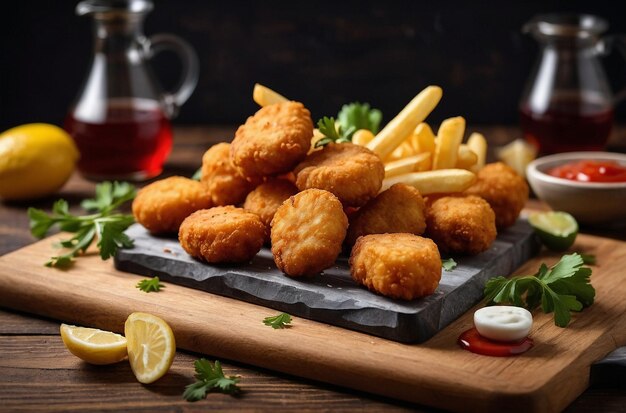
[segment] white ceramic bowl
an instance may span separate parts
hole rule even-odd
[[[559,178],[548,175],[547,171],[554,167],[567,163],[580,160],[615,161],[626,167],[626,154],[603,152],[570,152],[542,157],[535,160],[528,165],[526,172],[529,183],[537,197],[548,204],[554,210],[567,212],[574,216],[579,223],[586,224],[607,224],[626,225],[626,182],[616,183],[594,183],[582,182]]]

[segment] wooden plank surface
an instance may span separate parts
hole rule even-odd
[[[145,294],[134,288],[137,276],[115,271],[111,262],[103,262],[94,254],[80,259],[70,271],[41,267],[41,260],[54,252],[50,238],[0,258],[0,302],[11,308],[48,316],[64,321],[122,332],[124,319],[133,311],[145,311],[161,316],[172,326],[180,348],[213,355],[287,373],[409,401],[460,411],[470,405],[477,411],[494,411],[504,408],[522,411],[561,411],[588,386],[589,366],[620,345],[626,344],[626,300],[626,284],[618,275],[626,265],[626,243],[592,236],[580,236],[574,249],[597,255],[600,265],[594,268],[593,283],[597,291],[597,303],[577,316],[571,326],[566,329],[555,327],[550,316],[536,314],[533,336],[536,346],[526,354],[513,358],[493,358],[478,356],[458,348],[455,338],[471,325],[472,310],[430,340],[420,345],[405,345],[296,317],[293,327],[285,330],[271,330],[260,321],[275,312],[266,308],[174,285],[157,294]],[[541,259],[535,259],[523,266],[521,272],[534,272]],[[541,260],[554,261],[556,257],[542,256]]]
[[[60,341],[57,321],[44,320],[36,316],[0,309],[0,338],[12,348],[10,355],[6,346],[0,346],[0,411],[47,411],[51,410],[128,411],[197,411],[215,407],[219,411],[261,410],[298,411],[338,410],[345,411],[431,411],[428,407],[403,404],[394,400],[312,381],[222,359],[226,371],[230,374],[242,374],[246,391],[245,397],[235,398],[214,394],[206,401],[193,404],[180,402],[181,388],[177,380],[159,383],[159,391],[154,391],[133,381],[127,370],[119,374],[103,376],[84,372],[93,368],[72,357],[61,345],[50,345],[43,349],[49,357],[44,366],[30,367],[30,360],[41,350],[28,344],[29,339],[42,339],[48,344]],[[26,207],[31,206],[49,209],[55,199],[62,197],[68,200],[72,211],[77,212],[80,200],[93,194],[94,184],[75,174],[59,193],[41,200],[18,203],[0,203],[0,256],[32,243],[34,239],[29,233]],[[201,153],[215,142],[230,139],[235,129],[231,126],[176,127],[173,151],[168,160],[164,175],[180,174],[189,176],[199,166]],[[609,383],[601,383],[588,389],[566,409],[570,413],[593,412],[623,412],[626,405],[626,380]],[[520,136],[519,130],[513,127],[475,126],[471,130],[479,130],[487,137],[492,160],[494,149]],[[188,361],[200,355],[178,351],[174,364],[190,369]],[[128,391],[130,385],[136,390],[127,404],[117,402],[116,408],[108,409],[109,403]],[[626,241],[626,232],[603,229],[594,233]],[[620,125],[613,130],[614,140],[626,142],[626,127]],[[27,390],[15,397],[14,390],[6,390],[14,383],[22,384]],[[76,388],[90,393],[90,405],[81,404],[82,395]],[[27,339],[24,345],[12,346],[13,341]],[[56,392],[62,396],[53,400],[48,397],[51,392]],[[56,361],[70,358],[74,364],[62,362],[57,366]],[[533,208],[542,207],[536,201],[532,201]],[[214,358],[214,354],[206,350],[205,355]]]

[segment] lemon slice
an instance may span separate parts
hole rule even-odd
[[[110,332],[97,329],[61,324],[60,331],[61,337],[65,345],[71,353],[89,363],[100,365],[116,363],[124,359],[127,353],[127,340],[121,335]]]
[[[550,249],[556,251],[563,251],[572,246],[578,233],[578,225],[573,216],[565,212],[556,211],[532,213],[528,219],[531,225],[540,238],[544,245]]]
[[[154,382],[163,376],[170,369],[176,350],[175,339],[172,330],[165,321],[155,316],[146,313],[136,312],[130,315],[126,321],[125,326],[129,361],[133,372],[139,382],[146,384]]]
[[[525,177],[526,166],[536,158],[536,149],[529,143],[521,139],[517,139],[498,150],[497,153],[498,158],[511,167],[521,176]]]

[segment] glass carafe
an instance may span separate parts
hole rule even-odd
[[[143,34],[142,25],[146,14],[154,8],[150,0],[87,0],[78,4],[76,9],[77,15],[93,17],[94,53],[89,73],[75,103],[70,109],[65,122],[65,128],[75,140],[81,155],[78,165],[79,170],[85,177],[95,180],[109,179],[144,180],[159,174],[172,146],[172,132],[169,119],[177,115],[180,106],[189,98],[198,81],[198,62],[194,51],[186,42],[172,35],[162,34],[148,38]],[[179,55],[183,63],[183,74],[179,87],[173,92],[162,91],[148,64],[151,57],[162,50],[171,50]]]
[[[606,54],[613,39],[600,37],[609,27],[603,19],[589,15],[541,15],[534,18],[524,26],[523,31],[532,35],[539,43],[541,48],[539,57],[529,79],[520,104],[521,125],[525,138],[537,148],[541,154],[581,150],[600,150],[604,148],[609,137],[613,123],[613,105],[614,99],[599,57]]]

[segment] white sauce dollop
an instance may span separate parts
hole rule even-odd
[[[531,329],[533,321],[532,314],[527,310],[523,308],[512,306],[489,306],[477,310],[474,314],[474,324],[480,335],[486,338],[498,341],[517,341],[521,340],[527,336]]]

